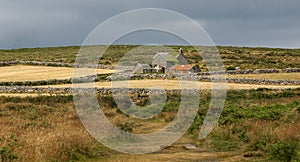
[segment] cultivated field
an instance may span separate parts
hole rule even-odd
[[[192,83],[186,82],[180,82],[176,80],[131,80],[127,82],[97,82],[94,84],[76,84],[76,87],[81,87],[83,88],[87,86],[88,87],[106,88],[110,88],[114,87],[115,88],[126,87],[126,86],[128,82],[128,88],[144,88],[155,89],[159,87],[163,89],[185,89],[183,88],[192,89],[197,88],[197,85],[200,90],[203,89],[208,90],[206,89],[211,89],[212,87],[210,82],[190,82]],[[226,83],[226,89],[231,90],[253,89],[261,88],[278,89],[299,88],[300,86],[294,85],[268,85],[250,84],[228,83]],[[68,88],[72,87],[72,84],[67,84],[63,85],[58,85],[40,86],[37,87],[43,87],[64,88]],[[183,87],[180,85],[184,84],[188,86]]]
[[[260,79],[277,80],[300,80],[300,73],[273,73],[269,74],[243,74],[231,75],[227,75],[228,78],[243,78]]]
[[[75,68],[61,67],[32,66],[22,65],[17,65],[15,66],[10,66],[0,67],[0,82],[25,81],[37,81],[42,80],[61,79],[65,79],[72,78],[74,69]],[[180,89],[182,88],[180,84],[177,80],[167,80],[157,79],[155,80],[132,80],[128,82],[130,88],[152,88],[156,86],[160,86],[166,89]],[[253,74],[231,75],[227,75],[228,78],[246,78],[259,79],[282,80],[300,80],[300,73],[276,73],[272,74]],[[275,89],[296,88],[300,86],[286,85],[267,85],[249,84],[227,83],[227,89],[249,89],[266,88]],[[99,88],[111,88],[113,83],[109,82],[98,82],[94,85]],[[208,82],[197,82],[199,89],[210,89],[212,84]],[[96,69],[96,73],[101,74],[106,74],[113,73],[115,70],[103,69]],[[72,87],[71,83],[66,85],[50,85],[50,87]],[[124,84],[124,82],[114,82],[114,88]],[[92,69],[80,69],[83,71],[83,75],[86,75],[86,72]],[[192,86],[193,89],[197,86]],[[49,87],[47,86],[41,86],[44,87]]]
[[[73,74],[74,68],[62,67],[55,67],[37,66],[17,65],[15,66],[10,66],[0,67],[0,82],[24,81],[36,81],[41,80],[60,79],[65,79],[72,78]],[[114,70],[104,69],[96,69],[96,73],[101,74],[111,73],[115,71]]]

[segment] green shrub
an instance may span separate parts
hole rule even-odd
[[[225,69],[227,70],[235,70],[235,67],[231,66],[230,66]]]
[[[116,108],[117,106],[115,101],[112,95],[104,95],[100,96],[99,94],[98,98],[99,104],[100,102],[101,107],[110,108]]]
[[[177,111],[179,109],[180,103],[181,102],[167,102],[165,106],[162,111],[164,112],[168,112]]]
[[[18,158],[17,154],[14,154],[11,149],[10,149],[6,146],[5,146],[0,149],[0,153],[1,161],[3,162],[7,162],[15,160]]]
[[[211,143],[213,147],[216,151],[233,151],[239,148],[239,143],[240,143],[239,139],[238,139],[232,134],[230,130],[226,129],[224,129],[224,130],[216,132],[212,132],[214,133],[211,135],[212,140],[213,139]]]
[[[268,146],[271,158],[272,159],[280,161],[289,162],[294,160],[296,161],[300,160],[299,155],[297,152],[297,150],[299,143],[296,141],[287,141],[285,142],[278,142],[274,144],[272,144]]]
[[[121,130],[131,133],[132,133],[133,129],[133,123],[126,123],[128,122],[124,123],[125,124],[121,123],[117,125]]]

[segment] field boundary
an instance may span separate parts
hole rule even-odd
[[[65,88],[43,87],[39,87],[19,86],[0,86],[0,93],[22,93],[43,94],[75,94],[80,92],[81,93],[92,93],[96,91],[99,94],[103,95],[107,95],[112,93],[112,89],[116,93],[125,94],[125,92],[134,93],[145,94],[149,94],[156,91],[161,92],[159,89],[136,88],[85,88],[75,88],[69,87]],[[176,93],[181,92],[181,89],[164,89],[169,93]],[[192,93],[194,93],[202,91],[206,91],[206,89],[186,89]],[[299,89],[300,87],[295,87],[295,89]],[[269,89],[267,88],[262,88],[265,89]]]
[[[32,61],[31,61],[0,61],[0,66],[5,66],[21,64],[22,65],[32,65],[45,66],[64,67],[79,67],[79,64],[73,63],[53,62]],[[300,68],[287,68],[283,69],[257,69],[253,70],[249,69],[245,70],[228,70],[224,72],[227,74],[233,75],[238,74],[258,74],[277,73],[282,73],[280,72],[289,73],[296,73],[300,72]],[[103,69],[113,69],[117,68],[115,66],[99,64],[92,64],[90,65],[84,65],[84,67],[94,68]],[[212,73],[208,72],[201,72],[197,74],[200,75],[209,75]]]
[[[92,75],[78,78],[58,79],[43,80],[35,81],[22,81],[4,82],[0,82],[0,86],[36,86],[51,85],[72,84],[72,80],[76,83],[101,82],[100,81],[112,82],[111,81],[113,80],[111,74],[98,74],[96,75]],[[276,80],[262,79],[240,78],[226,78],[226,82],[229,83],[253,84],[264,85],[300,85],[300,81],[298,80]],[[185,80],[186,76],[185,75],[179,76],[160,74],[144,74],[136,75],[136,74],[132,76],[124,76],[121,78],[114,78],[117,80],[145,80],[143,79],[152,80],[162,79],[167,80],[175,80],[176,78],[180,80]],[[188,79],[196,80],[200,82],[211,82],[211,78],[207,76],[195,76]],[[218,81],[215,79],[214,77],[214,81]]]

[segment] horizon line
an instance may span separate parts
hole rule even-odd
[[[89,45],[85,45],[88,46],[127,46],[125,45],[132,46],[180,46],[184,47],[199,46],[208,46],[206,45],[195,45],[177,44],[126,44],[121,43],[119,44],[115,44],[109,45],[105,44]],[[7,48],[0,48],[0,50],[12,50],[27,49],[31,49],[48,48],[55,48],[72,47],[81,47],[82,45],[75,44],[73,45],[61,45],[45,46],[25,47]],[[300,47],[288,47],[264,46],[252,46],[232,45],[215,45],[215,47],[228,47],[245,48],[261,48],[278,49],[293,49],[295,50],[300,49]]]

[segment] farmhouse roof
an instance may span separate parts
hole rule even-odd
[[[153,60],[154,59],[159,56],[163,57],[163,58],[167,59],[167,57],[169,54],[169,52],[161,52],[157,53],[157,54],[153,56]]]
[[[178,62],[178,58],[177,55],[179,55],[175,52],[176,53],[168,52],[161,52],[157,53],[155,56],[154,54],[153,60],[157,59],[159,57],[166,61],[177,62]]]
[[[193,65],[177,65],[173,67],[172,66],[172,70],[183,71],[187,71],[193,68],[195,66]]]
[[[136,65],[144,69],[151,69],[151,67],[147,64],[143,64],[139,63]]]

